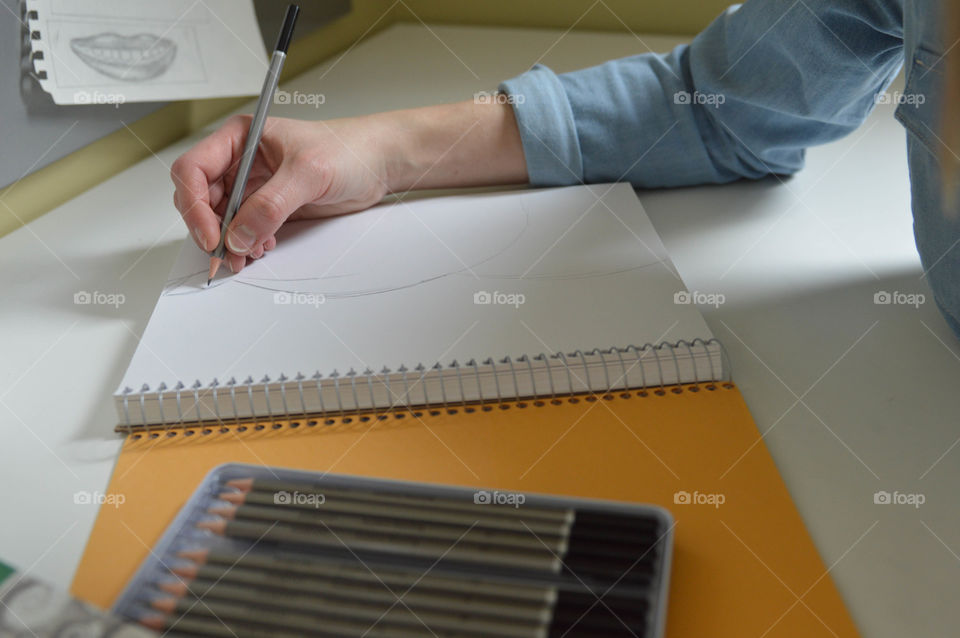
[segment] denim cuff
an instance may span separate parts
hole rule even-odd
[[[509,96],[520,132],[530,184],[537,186],[556,186],[582,183],[584,175],[583,162],[572,109],[560,80],[549,68],[539,64],[521,75],[501,83],[499,90]]]

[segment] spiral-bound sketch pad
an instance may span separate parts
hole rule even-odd
[[[261,74],[250,69],[266,68],[266,53],[251,0],[208,0],[201,2],[186,0],[112,0],[93,2],[78,0],[24,0],[29,40],[29,57],[35,79],[57,104],[116,104],[130,102],[177,100],[257,94],[261,87]]]
[[[206,289],[207,256],[187,239],[115,397],[120,427],[161,426],[298,414],[342,413],[364,409],[449,404],[700,382],[728,377],[721,349],[704,322],[629,184],[609,184],[415,199],[384,204],[362,213],[324,220],[288,223],[279,233],[277,248],[236,275],[222,274]]]
[[[712,336],[685,289],[630,187],[621,184],[424,199],[321,222],[288,224],[274,254],[232,278],[222,277],[204,291],[205,255],[187,242],[115,398],[122,429],[128,432],[107,492],[126,496],[121,506],[101,508],[71,590],[76,595],[104,607],[111,604],[203,477],[220,463],[234,462],[434,483],[655,504],[670,510],[676,523],[666,636],[671,637],[856,638],[857,632],[752,419]]]

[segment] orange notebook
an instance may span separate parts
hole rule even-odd
[[[75,595],[107,607],[201,479],[218,463],[238,462],[486,488],[652,503],[668,508],[676,518],[674,559],[667,625],[671,637],[852,637],[856,632],[735,386],[731,385],[725,359],[696,305],[723,302],[721,295],[687,291],[629,184],[614,184],[404,200],[336,219],[285,224],[270,256],[205,288],[208,256],[186,241],[115,398],[121,430],[128,433],[108,490],[125,496],[120,506],[102,508],[73,585]]]
[[[72,588],[72,594],[104,607],[111,605],[156,540],[210,468],[225,462],[243,462],[428,482],[651,503],[668,508],[675,517],[675,544],[667,621],[667,636],[844,638],[858,635],[830,576],[816,550],[735,385],[702,383],[652,390],[451,407],[354,414],[320,419],[299,419],[165,430],[128,435],[108,490],[126,496],[120,507],[102,507]]]

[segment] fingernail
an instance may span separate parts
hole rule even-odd
[[[227,238],[227,245],[231,252],[240,255],[244,255],[250,251],[256,242],[256,237],[252,231],[243,224],[229,230]]]
[[[205,237],[202,231],[198,226],[193,229],[194,238],[195,237],[198,243],[202,248],[203,250],[207,250]]]
[[[232,273],[237,273],[232,264],[232,262],[229,258],[225,260],[225,262]]]

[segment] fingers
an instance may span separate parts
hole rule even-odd
[[[311,196],[309,176],[301,175],[291,168],[291,163],[283,162],[271,178],[255,191],[244,201],[227,231],[226,246],[233,254],[245,256],[252,255],[264,244],[273,237],[288,216],[309,200]]]
[[[227,252],[224,260],[229,269],[234,273],[240,272],[245,265],[246,261],[246,257]]]
[[[219,240],[219,225],[211,205],[211,196],[222,198],[223,189],[222,178],[242,151],[242,145],[248,124],[248,117],[235,116],[228,119],[223,126],[177,159],[171,167],[171,176],[176,188],[174,202],[196,242],[205,251],[213,250]]]

